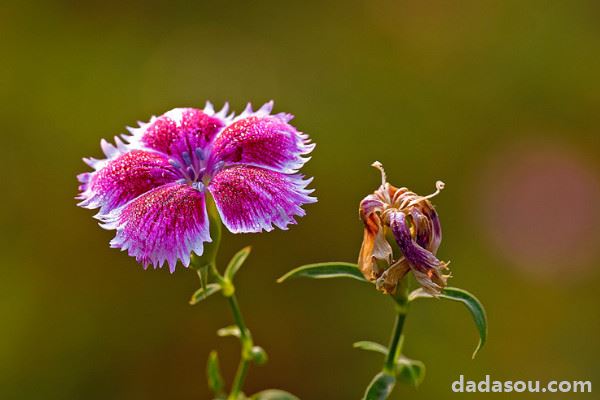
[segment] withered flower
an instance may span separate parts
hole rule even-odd
[[[382,179],[381,185],[374,193],[367,196],[360,202],[359,213],[365,227],[363,241],[359,256],[358,264],[365,278],[376,283],[377,288],[385,293],[394,293],[399,282],[410,270],[424,290],[435,297],[445,287],[450,276],[442,273],[448,270],[447,263],[439,260],[435,255],[441,242],[442,235],[440,222],[437,214],[429,199],[437,195],[444,187],[444,182],[436,181],[436,191],[428,196],[420,196],[404,187],[396,188],[387,182],[385,172],[381,163],[375,162],[373,166],[381,171]],[[392,247],[387,239],[390,233],[398,246],[398,255],[394,256]]]

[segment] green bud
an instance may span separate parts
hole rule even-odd
[[[259,365],[265,364],[268,360],[268,356],[266,352],[262,347],[258,346],[254,346],[251,350],[251,357],[252,361]]]

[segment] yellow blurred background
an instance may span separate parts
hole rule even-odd
[[[172,276],[167,270],[145,271],[131,258],[107,247],[112,234],[97,227],[90,211],[76,208],[76,174],[87,169],[80,157],[101,155],[98,141],[124,132],[124,127],[177,106],[202,106],[207,99],[219,106],[226,100],[239,112],[248,100],[257,105],[274,98],[276,110],[296,114],[295,126],[311,135],[318,146],[304,172],[313,177],[319,203],[307,207],[308,215],[290,230],[257,235],[225,235],[221,262],[248,243],[254,252],[237,277],[241,305],[257,342],[270,353],[269,364],[251,369],[245,390],[248,394],[271,386],[286,389],[305,399],[357,399],[382,363],[378,355],[351,349],[356,340],[387,342],[393,319],[392,303],[369,286],[353,281],[294,281],[281,285],[274,280],[292,267],[313,261],[355,261],[363,232],[356,212],[359,200],[378,186],[378,173],[368,165],[376,159],[384,163],[391,182],[423,194],[432,192],[437,178],[446,181],[446,189],[435,201],[445,229],[440,258],[451,261],[452,284],[473,291],[488,308],[489,342],[475,361],[469,359],[478,337],[466,310],[456,303],[427,301],[415,304],[406,322],[406,355],[426,362],[428,375],[419,390],[401,386],[392,398],[429,399],[480,398],[451,393],[451,383],[462,374],[467,378],[589,380],[599,383],[600,183],[600,3],[593,1],[384,1],[279,2],[5,1],[0,6],[0,113],[2,128],[1,264],[0,291],[0,399],[208,399],[203,367],[210,349],[217,348],[229,382],[238,359],[238,342],[216,336],[214,331],[232,322],[225,301],[217,295],[192,308],[186,301],[197,286],[195,273],[179,268]],[[567,394],[570,399],[595,399],[593,394]],[[527,398],[568,398],[539,394]],[[507,394],[494,397],[516,399],[523,395]]]

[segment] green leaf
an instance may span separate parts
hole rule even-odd
[[[398,381],[414,386],[420,385],[424,378],[425,374],[425,365],[420,361],[416,360],[412,360],[401,355],[396,362],[396,373]],[[386,355],[388,354],[388,349],[381,344],[369,341],[360,341],[353,344],[353,347]]]
[[[470,312],[477,327],[480,339],[478,344],[472,356],[474,358],[486,342],[488,330],[487,325],[487,318],[485,310],[480,301],[473,295],[465,290],[453,287],[445,287],[439,297],[442,298],[463,303]],[[428,294],[421,289],[417,289],[409,295],[409,301],[413,301],[419,298],[431,298],[432,296]]]
[[[376,375],[369,385],[363,398],[363,400],[384,400],[388,398],[393,389],[397,379],[394,376],[381,372]]]
[[[475,296],[468,292],[458,288],[448,287],[443,290],[441,297],[451,300],[461,302],[467,307],[471,314],[478,330],[480,339],[478,344],[471,358],[475,358],[477,354],[486,342],[488,330],[487,325],[487,318],[485,310],[482,304]]]
[[[230,261],[225,271],[224,275],[225,279],[232,281],[234,276],[243,264],[247,258],[251,251],[251,247],[247,246],[235,254]]]
[[[384,346],[378,343],[373,342],[369,341],[358,341],[360,342],[355,342],[353,345],[354,348],[380,353],[384,355],[388,355],[388,349]]]
[[[218,396],[223,394],[224,384],[223,379],[221,375],[218,358],[218,355],[216,351],[211,351],[208,358],[207,367],[207,373],[208,385],[210,389],[214,394]]]
[[[299,400],[299,398],[285,391],[276,389],[268,389],[263,391],[262,391],[255,394],[250,397],[251,400]]]
[[[189,304],[194,305],[205,299],[211,295],[221,290],[221,285],[214,283],[206,285],[205,287],[199,289],[194,293],[189,301]]]
[[[401,355],[397,361],[396,367],[397,369],[396,371],[398,380],[402,382],[416,387],[420,385],[425,377],[425,373],[426,369],[424,363],[420,361],[416,360],[412,360]]]
[[[341,262],[327,262],[325,263],[320,263],[305,265],[290,271],[278,279],[277,282],[280,283],[293,278],[304,277],[317,279],[334,278],[342,277],[346,278],[350,278],[365,282],[368,282],[363,275],[356,264]]]
[[[217,335],[221,337],[232,336],[239,338],[241,337],[241,333],[239,327],[235,325],[231,325],[220,329],[217,331]]]

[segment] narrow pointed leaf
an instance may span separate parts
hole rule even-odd
[[[354,348],[370,351],[376,352],[385,355],[389,354],[388,353],[388,349],[384,346],[378,343],[373,342],[369,341],[358,341],[360,342],[355,342],[353,345]]]
[[[224,384],[223,379],[221,375],[217,351],[212,351],[209,355],[207,366],[207,375],[208,385],[210,389],[214,394],[218,396],[223,394]]]
[[[425,376],[425,366],[423,362],[416,360],[412,360],[403,356],[401,356],[397,361],[397,376],[398,380],[402,382],[416,387],[421,384]]]
[[[238,252],[233,256],[225,270],[224,277],[232,282],[234,276],[243,264],[247,258],[251,251],[251,247],[247,246]]]
[[[221,290],[221,285],[214,283],[206,285],[205,287],[199,289],[194,293],[189,301],[190,305],[194,305],[205,299],[211,295]]]
[[[334,278],[349,278],[367,282],[362,273],[356,264],[341,262],[327,262],[325,263],[320,263],[305,265],[290,271],[276,281],[280,283],[293,278],[304,277],[317,279]]]
[[[480,338],[479,342],[472,356],[474,358],[485,343],[487,339],[487,334],[488,330],[487,325],[487,318],[485,310],[480,301],[472,294],[464,290],[452,287],[448,287],[443,290],[441,297],[451,300],[461,302],[467,307],[471,314],[478,330]]]
[[[365,394],[362,400],[384,400],[388,398],[393,389],[397,379],[394,376],[381,372],[374,377],[374,378],[367,389]]]
[[[290,393],[282,390],[274,389],[268,389],[255,394],[250,397],[251,400],[299,400],[299,398]]]
[[[439,297],[442,298],[463,303],[470,312],[478,330],[480,340],[472,356],[474,358],[486,342],[488,330],[487,325],[487,318],[485,310],[480,301],[472,294],[462,289],[451,287],[445,287]],[[410,294],[409,301],[413,301],[419,298],[431,298],[432,296],[428,294],[421,289],[417,289]]]
[[[232,336],[239,338],[241,335],[239,327],[235,325],[231,325],[220,329],[217,331],[217,335],[221,337]]]

